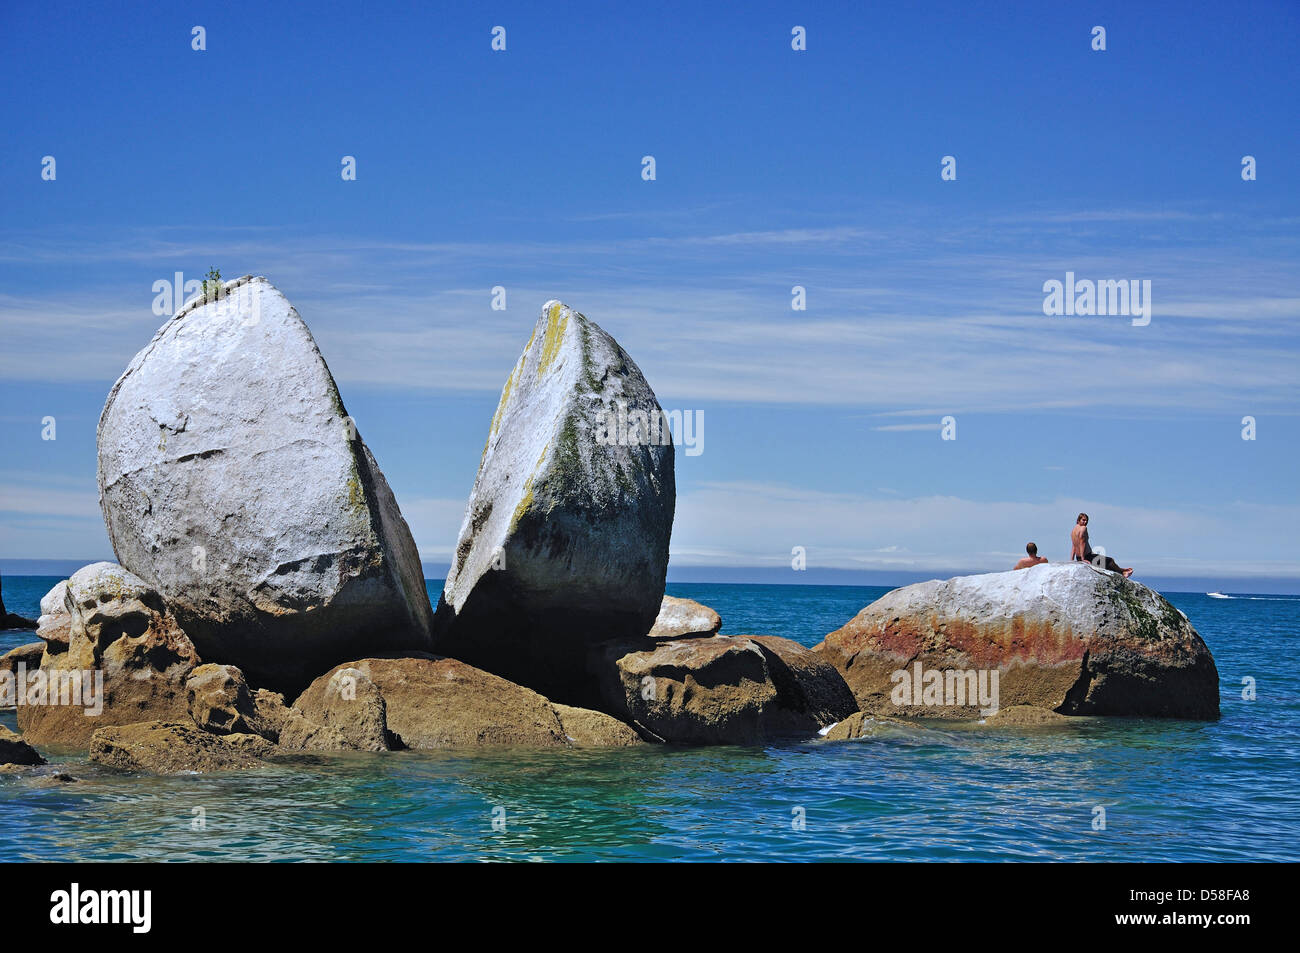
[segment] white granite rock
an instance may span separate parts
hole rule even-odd
[[[672,444],[657,399],[636,365],[611,336],[581,314],[556,301],[548,301],[505,387],[487,439],[435,623],[435,649],[528,686],[562,702],[582,703],[593,689],[586,674],[587,646],[613,638],[645,636],[655,621],[663,593],[675,499]],[[658,431],[621,426],[620,420],[640,424],[639,414]]]
[[[206,661],[238,665],[255,684],[298,688],[340,659],[387,650],[427,648],[431,615],[417,550],[390,489],[347,414],[327,365],[303,320],[282,294],[264,278],[244,277],[224,284],[220,295],[198,296],[167,321],[116,382],[102,412],[98,431],[100,504],[120,564],[156,586]]]
[[[714,635],[719,631],[721,623],[720,615],[713,609],[694,600],[674,597],[665,595],[653,627],[649,633],[649,638],[677,638],[702,635]]]

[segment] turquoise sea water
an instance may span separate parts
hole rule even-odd
[[[360,754],[302,757],[251,773],[164,778],[114,774],[76,756],[33,777],[0,774],[0,860],[887,860],[1091,860],[1096,861],[1293,860],[1300,834],[1300,597],[1214,599],[1202,594],[1167,593],[1208,642],[1220,670],[1223,717],[1214,723],[1125,719],[1078,719],[1065,728],[992,730],[948,723],[885,728],[865,740],[750,747]],[[724,632],[784,635],[810,646],[887,590],[883,588],[670,584],[669,593],[702,600],[722,613]],[[3,581],[8,610],[31,617],[56,577],[10,577]],[[0,632],[2,649],[34,640],[31,632]],[[1256,679],[1258,699],[1242,699],[1242,679]],[[1105,830],[1093,830],[1097,807],[1105,808]],[[55,768],[78,778],[70,784],[51,779]],[[11,711],[0,722],[15,726]]]

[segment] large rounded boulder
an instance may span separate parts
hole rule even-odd
[[[99,421],[98,468],[101,505],[118,562],[157,588],[206,661],[239,665],[255,683],[296,689],[339,660],[385,650],[428,648],[432,615],[416,547],[384,476],[348,416],[326,363],[304,322],[283,295],[264,278],[243,277],[190,302],[161,328],[114,385]]]
[[[671,744],[760,744],[783,739],[806,738],[856,712],[857,704],[843,678],[825,659],[793,641],[775,636],[711,636],[611,642],[593,649],[589,666],[602,695],[603,707],[640,728],[648,735]]]
[[[1043,564],[1028,569],[925,582],[896,589],[862,610],[855,618],[814,647],[841,672],[865,713],[922,717],[981,717],[1012,706],[1031,706],[1067,715],[1119,715],[1211,719],[1219,716],[1219,678],[1213,656],[1186,616],[1158,593],[1137,582],[1083,563]]]
[[[675,500],[673,444],[665,416],[640,370],[618,343],[594,323],[556,300],[546,303],[529,341],[507,381],[491,426],[435,621],[435,649],[561,700],[580,704],[592,698],[584,666],[589,646],[613,638],[645,636],[661,608]]]

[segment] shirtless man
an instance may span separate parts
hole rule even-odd
[[[1085,561],[1103,569],[1103,558],[1105,569],[1114,572],[1120,572],[1126,577],[1131,577],[1134,568],[1122,568],[1109,556],[1102,557],[1092,551],[1089,540],[1088,530],[1089,516],[1085,513],[1080,513],[1076,520],[1076,524],[1071,532],[1072,549],[1071,560]]]
[[[1028,556],[1020,559],[1013,569],[1017,570],[1026,569],[1032,566],[1049,562],[1046,558],[1038,556],[1036,543],[1030,542],[1025,546]]]

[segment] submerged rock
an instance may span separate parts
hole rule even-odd
[[[298,689],[325,668],[357,653],[428,647],[431,613],[417,550],[388,484],[348,416],[320,351],[295,309],[266,279],[246,277],[225,284],[220,295],[195,299],[165,323],[113,386],[100,419],[98,432],[100,500],[112,545],[120,563],[155,586],[206,659],[237,665],[257,684]]]
[[[857,711],[857,705],[842,678],[827,662],[793,641],[772,636],[715,636],[662,641],[610,642],[594,651],[591,663],[606,706],[661,740],[685,744],[758,744],[769,740],[815,735],[819,729]]]
[[[664,595],[653,627],[649,633],[649,638],[680,638],[692,636],[707,636],[717,634],[722,623],[719,614],[711,608],[693,600]]]
[[[914,724],[895,718],[869,715],[862,712],[857,712],[825,729],[822,733],[824,738],[829,741],[855,740],[881,734],[892,734],[897,735],[900,731],[908,735],[916,730]]]
[[[656,397],[630,356],[599,326],[557,301],[549,301],[507,382],[489,433],[435,622],[435,649],[567,702],[587,703],[590,693],[584,669],[588,647],[606,639],[644,636],[660,609],[675,502],[673,447]],[[642,420],[655,422],[653,436],[639,427]]]
[[[864,712],[947,717],[979,717],[981,705],[947,690],[948,673],[959,690],[974,674],[997,675],[998,695],[994,708],[1027,705],[1069,715],[1124,715],[1211,719],[1219,715],[1218,673],[1210,651],[1185,616],[1156,592],[1132,580],[1078,563],[1040,565],[1030,569],[938,580],[903,587],[883,596],[814,648],[843,674]],[[936,672],[934,698],[895,695],[895,690],[919,680],[909,675],[919,668],[922,673]]]
[[[39,671],[45,690],[43,700],[30,699],[17,707],[18,725],[32,742],[85,748],[96,728],[133,723],[146,719],[189,720],[185,681],[199,660],[194,648],[164,604],[156,589],[115,563],[100,562],[82,568],[66,583],[65,603],[71,621],[68,649],[55,653],[48,642]]]
[[[38,766],[46,763],[45,759],[29,744],[16,734],[4,726],[0,724],[0,765]]]
[[[1071,724],[1071,718],[1048,709],[1025,705],[1016,705],[1008,708],[1002,708],[985,720],[987,726],[1029,727]]]
[[[191,723],[152,721],[100,728],[93,733],[90,749],[90,760],[104,765],[123,770],[168,774],[237,770],[264,766],[263,758],[274,752],[274,745],[259,736],[248,734],[218,735],[203,731]]]

